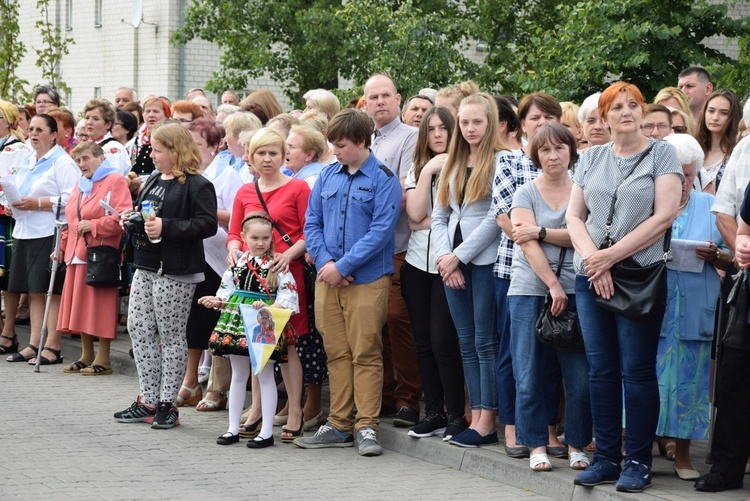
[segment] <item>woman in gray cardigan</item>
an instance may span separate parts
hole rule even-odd
[[[481,93],[464,98],[460,105],[458,119],[461,135],[457,134],[451,144],[438,191],[438,197],[432,216],[432,229],[436,246],[437,266],[446,288],[446,294],[459,339],[472,417],[470,428],[451,438],[450,443],[463,447],[498,444],[495,422],[497,413],[497,399],[495,372],[498,341],[495,323],[493,274],[492,269],[500,239],[500,230],[495,221],[491,205],[492,188],[499,145],[497,138],[498,113],[494,100],[488,95]]]

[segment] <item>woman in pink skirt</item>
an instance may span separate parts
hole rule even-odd
[[[95,288],[86,284],[87,264],[87,247],[104,245],[119,249],[123,231],[119,224],[119,216],[100,207],[99,202],[103,200],[120,213],[132,210],[131,197],[126,178],[108,163],[100,146],[93,142],[83,142],[70,153],[83,174],[71,195],[65,210],[68,224],[62,235],[62,247],[67,268],[66,277],[61,300],[57,329],[64,333],[77,333],[81,335],[82,353],[78,360],[62,369],[67,373],[77,373],[90,376],[111,374],[110,353],[110,341],[116,337],[118,313],[118,288]],[[99,351],[94,353],[94,337],[99,337]]]

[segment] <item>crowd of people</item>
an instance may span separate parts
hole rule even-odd
[[[306,109],[285,112],[270,90],[256,90],[240,100],[234,91],[225,92],[217,109],[199,88],[177,101],[151,94],[141,102],[133,88],[119,87],[112,100],[90,99],[77,120],[51,87],[38,87],[29,106],[0,100],[0,184],[4,187],[0,231],[0,282],[5,310],[0,349],[10,362],[61,366],[64,373],[98,376],[112,374],[109,349],[119,321],[126,321],[140,383],[134,403],[113,415],[117,421],[170,429],[179,424],[181,406],[205,413],[229,408],[228,427],[216,443],[230,446],[245,437],[253,450],[274,446],[273,426],[282,426],[280,440],[307,449],[357,446],[360,456],[380,456],[379,418],[389,417],[415,439],[437,436],[457,447],[471,448],[498,444],[501,425],[507,456],[527,460],[535,473],[552,470],[551,457],[568,459],[578,486],[615,483],[618,491],[639,492],[650,486],[654,441],[680,478],[707,492],[741,487],[750,447],[745,425],[750,405],[735,407],[734,397],[746,387],[747,353],[722,344],[722,307],[735,272],[750,265],[750,204],[747,200],[750,109],[731,90],[714,89],[705,68],[689,67],[649,105],[637,86],[619,81],[575,105],[540,91],[517,99],[487,94],[470,81],[435,90],[428,88],[403,101],[392,78],[376,73],[364,84],[364,94],[344,107],[328,89],[305,92]],[[576,312],[581,338],[577,349],[556,348],[537,339],[538,319],[546,312],[553,317]],[[103,246],[124,255],[121,282],[103,286],[96,281],[92,250]],[[258,339],[275,346],[265,366],[253,354],[243,318],[248,308],[258,310]],[[707,440],[713,427],[712,471],[701,477],[690,460],[690,440]],[[662,270],[653,278],[632,284],[625,306],[619,269]],[[27,295],[32,335],[21,347],[13,322]],[[81,355],[66,365],[60,350],[62,334],[81,335]],[[715,346],[723,347],[712,408],[709,402]],[[292,314],[286,327],[275,332],[268,307]],[[278,410],[276,378],[283,380],[288,402]],[[320,398],[325,381],[330,384],[330,408],[325,415]],[[252,405],[243,411],[248,380],[252,387]],[[55,248],[55,230],[61,231],[61,249]],[[48,332],[40,348],[43,318]]]

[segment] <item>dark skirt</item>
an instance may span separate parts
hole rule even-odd
[[[13,293],[45,293],[49,290],[50,279],[51,255],[54,243],[54,235],[42,238],[30,239],[16,239],[13,246],[12,265],[10,271],[7,290]],[[55,285],[61,291],[62,283]]]
[[[205,280],[197,285],[196,289],[192,302],[186,330],[187,341],[189,349],[207,349],[209,338],[220,316],[220,312],[206,307],[197,303],[198,299],[204,296],[214,296],[219,288],[221,282],[221,278],[207,263],[204,270]]]

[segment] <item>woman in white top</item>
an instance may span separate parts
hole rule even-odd
[[[24,133],[19,124],[21,118],[21,114],[17,106],[9,102],[0,100],[0,176],[10,175],[18,170],[20,163],[29,153],[24,143],[25,139]],[[12,249],[10,243],[12,239],[12,218],[0,208],[0,290],[7,291],[8,270]],[[5,302],[6,313],[9,320],[8,332],[13,333],[17,304],[10,305],[6,299]],[[11,345],[0,345],[0,355],[13,352],[17,347],[11,352]],[[0,327],[5,325],[0,320]]]
[[[742,116],[741,105],[737,96],[733,91],[719,89],[713,92],[708,98],[704,106],[703,111],[698,120],[696,138],[704,151],[705,159],[699,175],[702,191],[708,193],[715,194],[724,172],[728,160],[736,143],[736,132]]]
[[[130,158],[126,148],[111,135],[111,130],[117,118],[117,112],[114,106],[108,101],[104,99],[91,99],[84,108],[84,118],[86,126],[86,131],[89,136],[90,140],[96,142],[103,150],[106,158],[110,165],[117,169],[121,174],[126,175],[130,172],[131,168]]]
[[[6,304],[17,304],[19,294],[28,292],[30,296],[31,334],[29,345],[19,352],[9,357],[7,361],[14,362],[29,361],[33,366],[40,338],[45,306],[45,294],[49,288],[50,276],[50,256],[53,252],[56,212],[60,207],[60,218],[64,220],[64,208],[80,173],[75,163],[65,151],[56,144],[57,122],[47,114],[34,116],[29,127],[29,139],[32,149],[14,178],[21,199],[5,209],[6,213],[12,215],[16,222],[13,232],[14,244]],[[41,362],[44,365],[61,363],[60,336],[56,329],[62,283],[57,282],[47,317],[48,336],[46,340]],[[17,346],[16,332],[8,331],[6,326],[0,341],[1,346]]]

